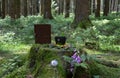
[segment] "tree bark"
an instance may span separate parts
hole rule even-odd
[[[97,0],[97,8],[95,13],[95,17],[100,17],[100,6],[101,0]]]
[[[14,19],[15,19],[15,7],[16,3],[15,5],[15,0],[10,0],[9,3],[9,16]]]
[[[95,13],[95,11],[96,7],[94,6],[96,6],[95,2],[96,4],[96,0],[93,0],[93,13]]]
[[[27,0],[21,0],[21,15],[26,16],[27,16]]]
[[[89,1],[87,0],[76,0],[75,3],[76,4],[75,7],[75,17],[71,27],[74,28],[76,28],[78,26],[84,29],[86,29],[88,27],[92,26],[91,21],[89,19],[89,14],[90,10],[89,5]]]
[[[37,10],[37,14],[39,14],[40,10],[40,0],[37,0],[36,6]]]
[[[27,0],[27,5],[28,3],[27,8],[27,10],[28,14],[26,15],[32,15],[32,1],[31,0]]]
[[[65,18],[69,17],[70,5],[70,0],[65,0]]]
[[[119,1],[115,0],[115,12],[117,12],[117,2]]]
[[[108,16],[109,10],[109,0],[104,0],[104,11],[103,16]]]
[[[58,13],[59,14],[63,14],[64,6],[64,0],[57,0],[59,8]]]
[[[44,16],[43,14],[44,19],[53,19],[53,17],[51,11],[51,0],[44,0]]]
[[[9,15],[9,10],[10,6],[8,5],[9,1],[10,0],[5,0],[5,15]]]
[[[15,0],[15,5],[14,3],[15,7],[15,18],[20,18],[20,0]]]
[[[109,12],[112,12],[112,0],[110,0],[109,8],[110,8]]]
[[[115,0],[113,0],[113,11],[115,11]]]
[[[75,0],[71,0],[70,9],[71,7],[71,13],[74,13],[75,4]]]
[[[8,1],[8,2],[6,6],[6,11],[8,11],[8,15],[13,19],[19,18],[20,16],[20,0],[12,0]],[[6,13],[7,15],[7,12]]]
[[[21,0],[21,15],[25,16],[24,15],[24,0]]]
[[[44,0],[40,0],[40,15],[43,15],[44,13]]]
[[[3,19],[4,17],[5,19],[5,0],[2,0],[2,15],[1,13]]]
[[[36,15],[37,13],[37,0],[32,0],[32,15]]]
[[[89,3],[90,7],[90,14],[92,14],[92,0],[90,0],[90,5]]]
[[[118,13],[120,10],[120,0],[118,0],[117,11]]]
[[[1,11],[2,13],[2,6],[1,8],[2,2],[0,0],[0,18],[2,16]]]

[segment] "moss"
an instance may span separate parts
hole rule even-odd
[[[73,78],[90,78],[91,76],[89,70],[90,69],[86,69],[79,66],[79,67],[76,68]]]
[[[119,72],[120,74],[120,68],[113,68],[105,66],[101,64],[95,63],[97,62],[92,61],[89,65],[90,67],[90,71],[92,76],[99,75],[100,77],[101,78],[119,78],[120,76]]]
[[[26,69],[26,65],[23,66],[18,69],[17,69],[11,73],[1,78],[25,78],[27,74],[28,70]]]
[[[50,77],[54,76],[54,75],[53,71],[54,73],[54,69],[50,64],[50,62],[55,59],[59,61],[57,62],[59,63],[57,67],[58,75],[60,78],[65,78],[65,72],[62,59],[61,56],[59,56],[58,50],[53,49],[49,48],[47,47],[49,46],[42,46],[38,44],[37,45],[33,45],[33,46],[30,51],[28,61],[29,59],[28,65],[28,69],[29,67],[32,74],[33,72],[34,77],[37,78],[37,77],[40,78],[46,78],[47,77],[48,78],[49,75]]]
[[[60,49],[57,49],[51,48],[47,45],[43,45],[37,44],[32,46],[28,55],[28,59],[27,63],[26,61],[27,65],[28,66],[24,65],[6,76],[3,78],[25,78],[26,76],[30,74],[31,75],[35,78],[51,78],[57,76],[59,78],[70,78],[72,77],[68,77],[67,74],[66,70],[67,66],[65,62],[63,60],[62,55],[69,55],[72,53],[70,52],[66,52]],[[119,78],[120,76],[120,68],[111,68],[98,63],[91,59],[90,60],[86,62],[88,63],[89,67],[87,70],[83,68],[79,67],[76,68],[75,73],[73,78],[90,78],[94,76],[100,76],[100,78]],[[57,65],[56,69],[50,65],[50,62],[55,59],[58,61],[58,67]]]
[[[29,64],[32,64],[30,63],[34,58],[35,65],[29,69],[33,69],[31,71],[33,74],[35,78],[46,78],[53,77],[55,76],[55,72],[53,66],[52,68],[50,64],[51,60],[55,59],[58,60],[59,64],[57,67],[57,73],[60,78],[66,78],[66,72],[65,67],[63,63],[64,63],[62,58],[61,58],[63,54],[60,54],[59,53],[61,50],[50,48],[49,47],[44,45],[45,46],[37,45],[36,45],[32,47],[30,51],[29,58]],[[90,78],[90,76],[94,76],[98,75],[102,78],[115,78],[120,76],[117,74],[116,74],[119,70],[120,69],[115,69],[107,67],[103,65],[99,64],[94,61],[90,60],[88,64],[89,64],[89,69],[86,70],[80,67],[77,68],[76,71],[74,78],[82,77],[81,78],[83,77],[81,76],[86,76],[86,78]],[[64,53],[64,54],[68,54],[68,55],[71,53]]]

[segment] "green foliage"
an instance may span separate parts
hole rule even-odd
[[[8,16],[7,15],[5,19],[0,19],[0,28],[4,27],[2,26],[9,27],[10,27],[11,22],[11,18]]]
[[[95,75],[92,77],[96,78],[100,78],[100,76],[99,75]]]
[[[0,73],[0,77],[2,77],[9,74],[23,65],[24,65],[25,59],[24,57],[16,56],[15,56],[11,59],[9,59],[4,62],[0,65],[1,66],[0,69],[1,69]]]
[[[120,18],[112,15],[111,13],[111,15],[107,17],[99,18],[95,20],[92,21],[95,26],[97,32],[98,31],[99,32],[96,37],[98,38],[100,49],[105,50],[120,51],[120,50],[119,46],[118,46],[120,43],[119,44],[120,40],[119,42],[120,38],[119,40],[120,34],[119,36],[120,30],[120,25],[119,27],[120,21],[119,23]],[[117,45],[118,47],[116,47]]]
[[[28,72],[27,68],[26,70],[26,65],[23,65],[23,66],[16,69],[11,73],[9,74],[4,76],[4,78],[25,78],[27,76]]]
[[[85,63],[81,63],[79,64],[75,63],[75,66],[77,67],[81,66],[80,67],[87,69],[88,68],[88,64],[84,62]]]
[[[79,66],[86,69],[88,68],[88,63],[87,65],[86,60],[90,60],[87,58],[90,57],[84,54],[81,54],[80,59],[81,57],[82,63],[76,63],[75,61],[74,65],[75,67],[79,67]],[[74,60],[70,57],[65,55],[63,57],[65,61],[71,64],[71,62]]]
[[[64,55],[63,57],[65,61],[67,61],[69,64],[72,60],[73,59],[69,57]]]

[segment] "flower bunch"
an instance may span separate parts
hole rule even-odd
[[[70,64],[70,69],[68,69],[72,72],[74,72],[75,68],[76,67],[81,66],[83,68],[87,69],[88,67],[88,63],[87,65],[86,60],[89,60],[89,58],[86,54],[85,56],[85,53],[80,54],[80,52],[75,49],[73,52],[74,52],[72,56],[71,57],[67,56],[63,56],[64,60]]]
[[[72,60],[70,63],[71,65],[70,71],[72,72],[74,69],[74,67],[75,63],[79,64],[83,61],[82,60],[79,55],[79,51],[75,50],[74,49],[74,54],[71,56]]]
[[[75,50],[73,55],[71,56],[74,62],[79,63],[82,61],[78,53],[80,52]]]

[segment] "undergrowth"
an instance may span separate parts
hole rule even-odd
[[[43,17],[41,16],[29,16],[25,17],[21,16],[21,18],[14,20],[13,20],[8,16],[7,15],[5,19],[0,19],[0,53],[7,52],[16,52],[16,54],[19,52],[26,52],[26,54],[28,50],[34,42],[34,24],[51,24],[51,30],[52,30],[51,34],[52,38],[52,42],[54,42],[54,37],[57,36],[63,35],[67,37],[67,43],[68,43],[72,46],[78,47],[85,46],[85,44],[86,42],[95,43],[95,46],[96,47],[92,47],[92,49],[102,50],[105,51],[110,52],[108,51],[116,52],[120,53],[120,21],[119,23],[120,19],[119,13],[118,15],[110,14],[109,16],[105,17],[96,18],[92,16],[90,16],[90,18],[94,26],[85,30],[80,28],[73,29],[71,28],[71,24],[73,20],[73,16],[72,16],[69,18],[64,18],[62,15],[54,17],[54,19],[53,20],[43,19]],[[90,46],[94,46],[92,45],[90,44]],[[96,45],[97,45],[98,45],[97,48]],[[20,71],[22,69],[21,67]],[[1,66],[1,62],[0,64]]]

